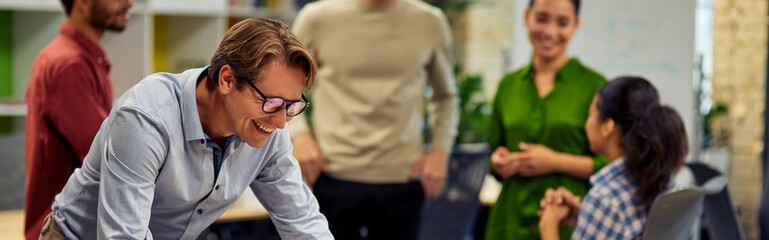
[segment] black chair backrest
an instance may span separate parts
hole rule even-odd
[[[706,229],[707,238],[714,240],[744,240],[745,236],[744,232],[738,220],[738,215],[731,198],[727,186],[718,193],[711,195],[707,195],[704,200],[704,211],[702,222],[702,227]],[[723,174],[703,163],[693,162],[686,165],[691,170],[698,185],[704,184],[709,179]]]

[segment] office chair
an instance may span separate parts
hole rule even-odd
[[[722,191],[726,185],[727,181],[726,177],[722,175],[718,175],[709,179],[700,186],[688,186],[684,187],[676,186],[661,194],[654,202],[651,208],[643,234],[643,239],[653,240],[664,239],[676,240],[679,239],[684,240],[690,238],[694,221],[700,217],[704,199],[706,195],[714,194]]]
[[[702,239],[721,240],[744,240],[745,236],[744,232],[739,222],[737,212],[728,191],[728,186],[725,186],[723,190],[715,194],[705,196],[702,223],[706,235]],[[692,171],[695,180],[697,184],[701,185],[711,178],[722,175],[720,172],[703,163],[694,162],[686,165]]]
[[[483,180],[488,170],[488,165],[490,150],[486,145],[479,145],[473,148],[455,146],[449,164],[449,171],[443,191],[437,199],[427,199],[422,207],[421,222],[418,239],[464,240],[473,238],[473,231],[480,208],[479,195]]]

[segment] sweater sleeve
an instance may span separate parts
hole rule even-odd
[[[456,81],[453,73],[451,49],[452,44],[451,33],[446,17],[441,11],[436,9],[440,26],[440,37],[435,46],[430,61],[427,65],[428,83],[433,90],[433,94],[428,103],[428,108],[429,120],[432,131],[432,140],[434,147],[441,148],[449,152],[452,148],[457,131],[459,113],[458,104],[459,100],[457,94]]]
[[[311,32],[312,28],[311,24],[312,22],[311,18],[313,10],[313,4],[308,4],[299,12],[292,26],[292,31],[306,48],[315,56],[318,56],[313,50],[313,46],[311,36],[312,36]],[[299,135],[310,131],[310,127],[307,120],[307,110],[305,113],[294,117],[292,120],[287,123],[288,128],[292,139]]]

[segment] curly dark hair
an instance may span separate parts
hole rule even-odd
[[[657,90],[645,79],[638,77],[620,77],[604,85],[597,93],[596,104],[600,121],[604,121],[610,118],[618,125],[622,134],[622,144],[627,162],[627,168],[637,185],[635,193],[636,197],[635,205],[641,206],[651,203],[657,196],[668,188],[673,174],[683,165],[685,156],[688,151],[688,143],[685,129],[682,119],[675,110],[668,106],[660,105]]]

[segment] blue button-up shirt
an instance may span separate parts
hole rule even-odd
[[[292,146],[287,129],[278,129],[272,133],[263,148],[252,148],[236,135],[230,136],[220,151],[207,144],[198,115],[195,93],[197,81],[204,69],[192,69],[180,74],[161,73],[150,75],[128,91],[115,103],[109,116],[103,123],[81,168],[74,172],[52,206],[54,218],[69,239],[194,239],[232,205],[248,186],[268,211],[282,238],[287,239],[332,239],[325,217],[321,214],[316,200],[308,188],[302,183],[299,166],[292,154]],[[215,173],[214,153],[221,155],[219,174]]]
[[[590,177],[591,188],[584,198],[576,226],[571,239],[631,239],[638,238],[643,230],[648,216],[648,205],[640,208],[634,204],[635,192],[637,185],[627,168],[626,159],[623,157],[612,162]]]

